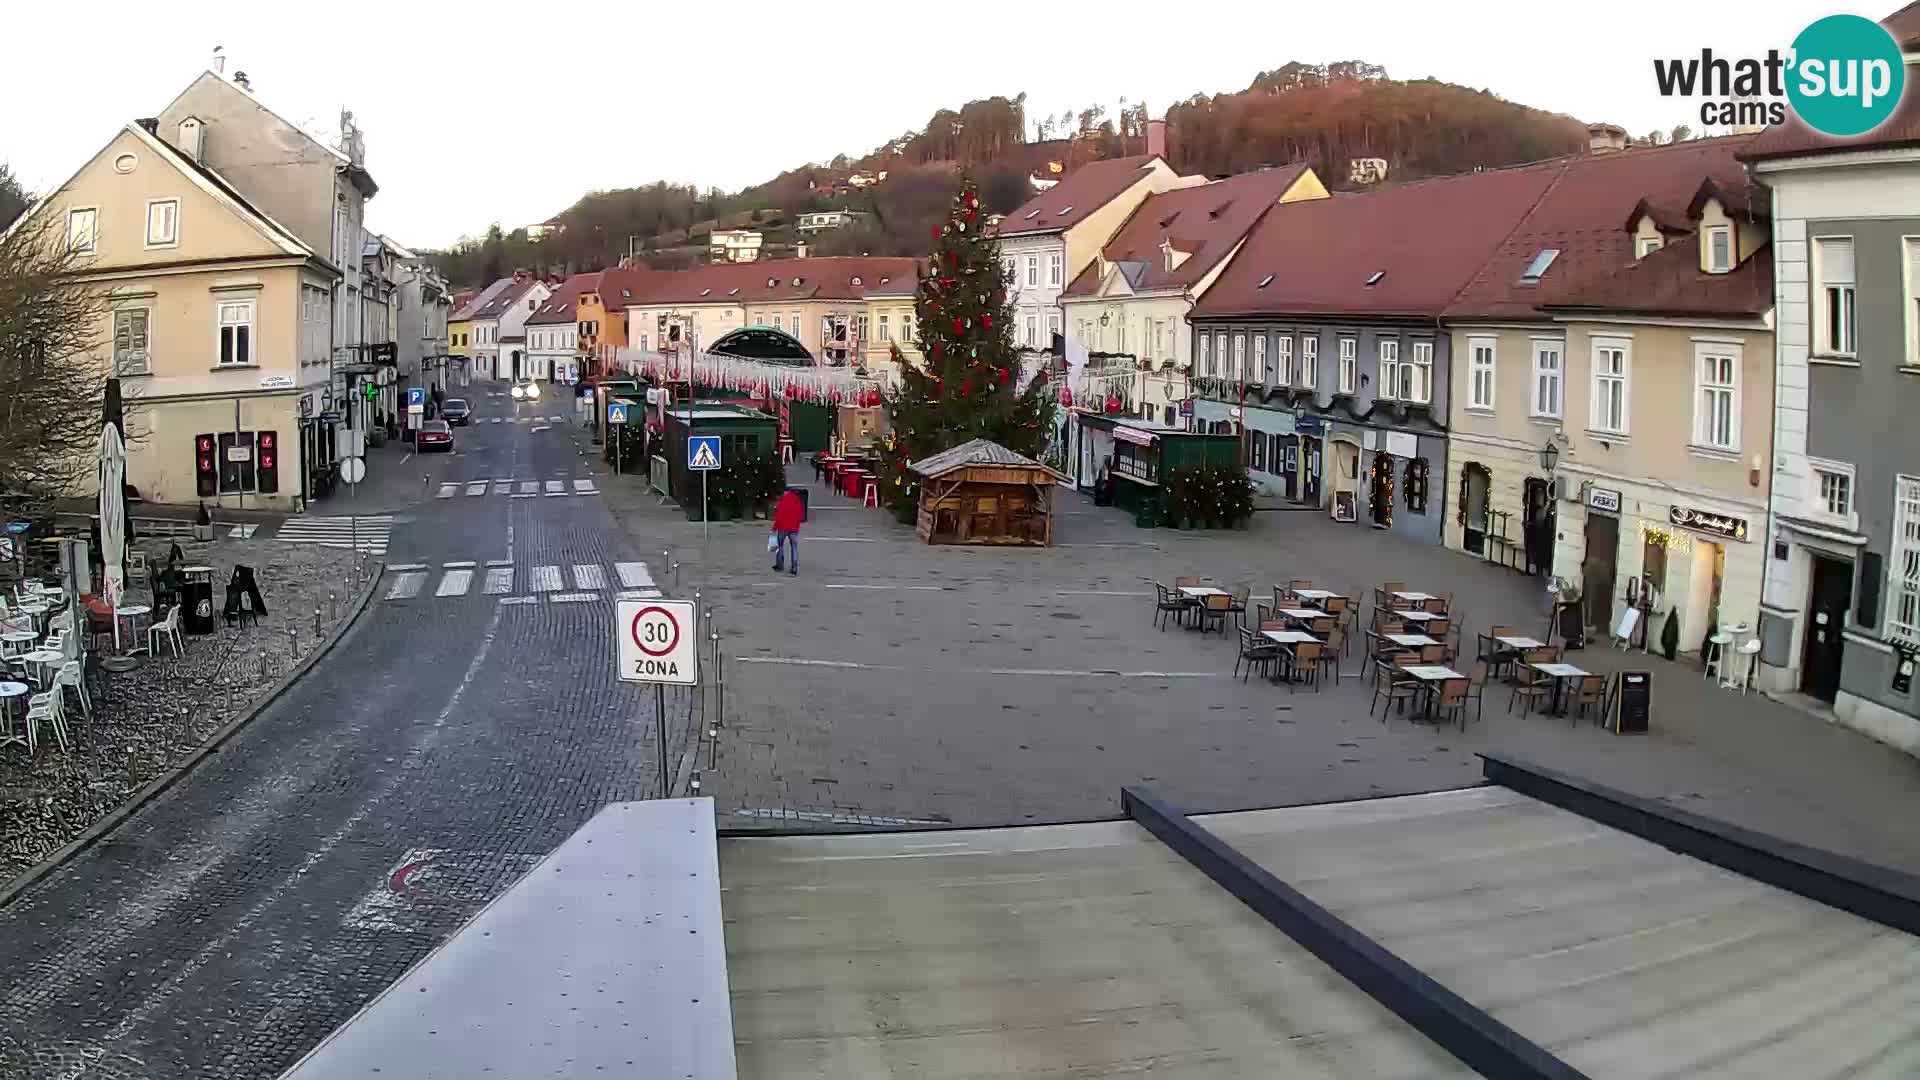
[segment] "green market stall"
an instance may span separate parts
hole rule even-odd
[[[721,467],[707,478],[713,520],[723,520],[741,513],[765,514],[767,504],[784,488],[784,475],[777,456],[779,423],[776,417],[744,406],[697,403],[663,409],[663,454],[667,468],[667,492],[685,509],[691,521],[702,519],[702,478],[699,472],[687,468],[687,443],[691,436],[717,435],[721,438]]]
[[[1153,527],[1170,523],[1166,481],[1168,474],[1183,467],[1207,465],[1233,467],[1239,464],[1240,440],[1237,435],[1195,433],[1134,418],[1104,416],[1089,412],[1078,416],[1083,427],[1112,439],[1109,474],[1113,480],[1113,505],[1133,515],[1140,527]]]

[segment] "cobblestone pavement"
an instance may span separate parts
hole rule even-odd
[[[485,592],[388,600],[384,589],[327,658],[184,781],[0,913],[0,1077],[273,1078],[607,802],[649,797],[657,791],[651,698],[613,679],[610,589],[588,599],[507,604]],[[595,498],[433,498],[395,508],[388,564],[442,567],[447,563],[593,565],[643,561]],[[565,432],[503,422],[461,434],[470,450],[448,475],[462,482],[508,475],[572,481],[590,470]],[[684,753],[689,697],[674,696],[674,757]],[[517,415],[504,395],[471,395],[482,415]]]
[[[1729,694],[1702,681],[1697,665],[1591,646],[1568,657],[1595,672],[1630,667],[1654,672],[1654,733],[1617,737],[1588,724],[1507,713],[1507,692],[1491,688],[1484,719],[1462,732],[1370,718],[1359,662],[1319,693],[1235,680],[1232,640],[1151,626],[1151,580],[1193,573],[1256,587],[1293,576],[1355,594],[1386,579],[1456,596],[1468,640],[1497,621],[1545,635],[1544,584],[1431,545],[1302,512],[1262,512],[1245,532],[1140,531],[1121,515],[1067,494],[1053,551],[928,548],[883,515],[813,486],[798,578],[767,572],[763,524],[716,525],[703,548],[698,527],[623,481],[607,485],[621,522],[644,549],[673,546],[688,584],[702,589],[726,655],[725,724],[704,789],[717,798],[722,828],[819,828],[837,821],[936,821],[976,825],[1114,817],[1121,784],[1150,783],[1192,810],[1222,810],[1436,790],[1480,782],[1479,752],[1503,751],[1797,840],[1920,871],[1920,835],[1909,812],[1920,792],[1920,761],[1760,696]],[[811,470],[795,465],[789,477],[810,483]]]
[[[353,571],[352,558],[347,551],[224,540],[182,545],[190,564],[213,566],[217,600],[234,564],[253,566],[270,615],[244,628],[217,621],[214,635],[182,636],[187,648],[177,656],[166,647],[130,671],[115,674],[90,662],[88,676],[93,715],[86,718],[69,698],[72,751],[62,751],[47,732],[33,759],[19,746],[0,753],[0,882],[6,881],[67,843],[147,783],[188,758],[227,723],[271,690],[347,615]],[[164,561],[167,543],[136,544]],[[151,601],[141,586],[126,603]]]

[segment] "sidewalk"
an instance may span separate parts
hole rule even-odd
[[[765,523],[716,523],[710,539],[635,478],[603,477],[607,507],[647,551],[673,550],[690,594],[699,587],[728,648],[730,722],[710,790],[725,805],[989,823],[1075,819],[1109,814],[1119,785],[1151,778],[1192,809],[1231,809],[1446,788],[1479,782],[1477,753],[1497,750],[1793,840],[1920,873],[1919,760],[1757,694],[1729,693],[1702,679],[1698,666],[1598,644],[1568,654],[1568,661],[1601,674],[1629,668],[1653,673],[1652,733],[1618,737],[1587,722],[1506,713],[1507,689],[1489,687],[1484,723],[1440,731],[1369,719],[1356,651],[1339,686],[1301,694],[1226,678],[1235,660],[1231,640],[1151,628],[1151,582],[1193,573],[1267,592],[1271,583],[1296,577],[1357,596],[1386,579],[1454,596],[1467,641],[1497,622],[1543,637],[1548,619],[1544,582],[1431,545],[1309,513],[1258,513],[1245,531],[1138,530],[1125,515],[1062,490],[1052,551],[926,547],[904,526],[814,484],[811,468],[796,462],[788,477],[812,492],[799,579],[782,582],[765,573]]]

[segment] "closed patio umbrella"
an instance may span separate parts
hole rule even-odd
[[[118,609],[125,583],[123,566],[126,546],[126,508],[123,488],[126,457],[124,443],[118,426],[109,421],[103,425],[100,441],[98,469],[99,475],[99,511],[103,572],[107,599],[113,610],[115,649],[120,649]]]

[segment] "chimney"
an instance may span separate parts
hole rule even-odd
[[[1146,153],[1151,156],[1165,157],[1166,151],[1166,121],[1161,119],[1147,121],[1146,146]]]
[[[512,277],[515,284],[521,284],[531,280],[531,272],[525,269],[516,269],[513,273]]]
[[[1627,144],[1627,135],[1624,129],[1616,125],[1597,123],[1588,126],[1590,154],[1600,154],[1624,150]]]
[[[216,74],[224,75],[226,63],[223,47],[217,45],[213,48],[212,69]]]
[[[233,82],[241,89],[245,92],[251,94],[251,87],[249,78],[245,72],[241,71],[236,71],[233,76]]]
[[[808,248],[806,242],[798,242],[795,248],[795,258],[804,259],[808,257]]]

